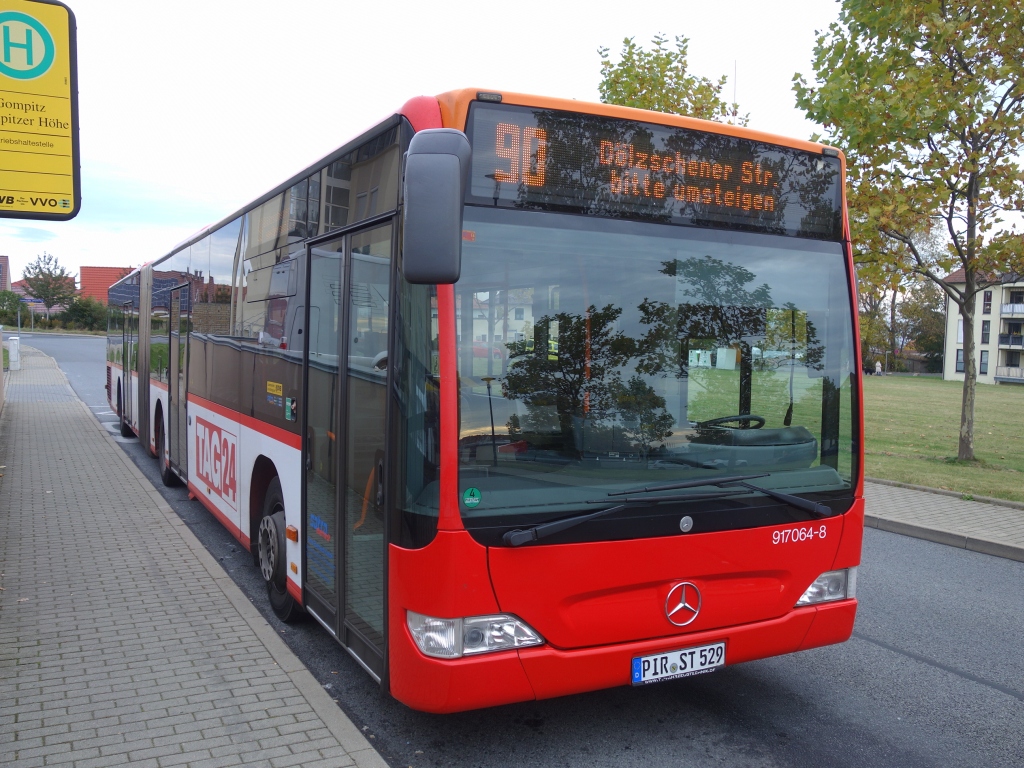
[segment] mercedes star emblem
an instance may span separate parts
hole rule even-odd
[[[666,602],[666,614],[669,621],[676,626],[686,626],[695,620],[701,608],[701,595],[699,590],[693,583],[686,582],[675,585],[669,592]]]

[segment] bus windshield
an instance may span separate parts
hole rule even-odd
[[[466,207],[462,275],[455,287],[460,398],[459,499],[465,525],[481,540],[493,544],[511,526],[526,526],[611,505],[610,493],[717,476],[760,475],[759,485],[826,502],[838,513],[847,510],[853,498],[855,419],[854,333],[844,250],[838,242],[496,208]],[[679,533],[679,514],[692,514],[685,500],[624,510],[567,535],[565,542]],[[717,530],[805,519],[800,512],[741,488],[734,499],[707,501],[709,486],[691,490],[704,499],[693,513],[715,512]]]

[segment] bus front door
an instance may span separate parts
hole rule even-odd
[[[181,475],[185,477],[187,464],[187,445],[186,382],[189,286],[184,285],[170,290],[168,368],[167,418],[166,422],[170,465]],[[182,313],[183,305],[187,311]]]
[[[304,493],[304,592],[307,608],[379,680],[383,674],[385,626],[385,454],[389,305],[393,225],[389,223],[333,238],[309,247],[306,292],[308,310],[305,359]]]

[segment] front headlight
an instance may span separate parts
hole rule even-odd
[[[856,597],[856,585],[857,567],[852,568],[826,572],[817,577],[797,601],[796,606],[802,606]]]
[[[419,649],[426,655],[438,658],[452,659],[467,655],[514,649],[544,644],[543,638],[527,624],[513,615],[503,614],[453,619],[443,619],[426,616],[412,611],[407,611],[407,624],[411,634]]]

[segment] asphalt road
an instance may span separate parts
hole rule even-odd
[[[929,766],[1022,766],[1024,751],[1024,564],[868,529],[858,587],[861,603],[854,638],[846,644],[730,667],[713,674],[637,689],[627,688],[449,716],[416,713],[390,699],[313,621],[285,627],[269,611],[261,582],[249,556],[208,513],[181,488],[163,488],[154,462],[134,439],[121,444],[206,546],[392,766],[710,766]],[[115,420],[105,401],[103,340],[23,335],[23,342],[56,357],[77,392],[103,422]]]

